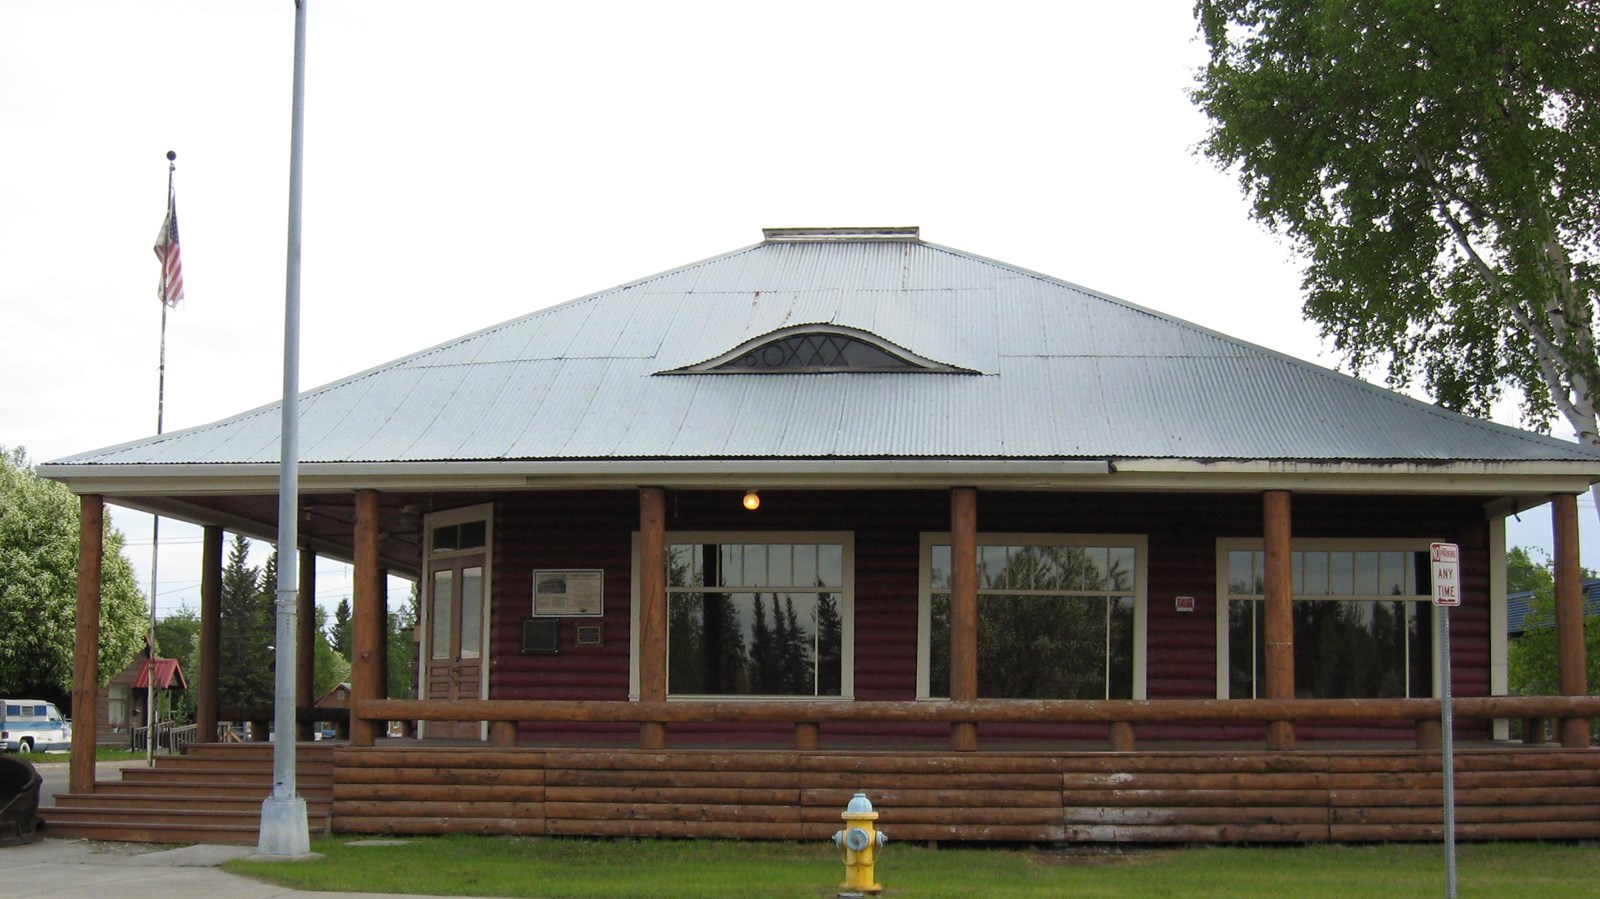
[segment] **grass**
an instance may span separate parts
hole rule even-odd
[[[297,889],[556,899],[584,897],[806,897],[812,899],[837,895],[844,871],[838,852],[830,843],[805,844],[726,841],[617,841],[453,836],[409,839],[404,846],[357,846],[351,837],[317,839],[311,848],[325,859],[292,863],[234,861],[226,867],[231,871]],[[1333,846],[1118,850],[929,849],[891,843],[876,871],[887,897],[1202,897],[1398,897],[1444,893],[1444,866],[1441,845]],[[1524,895],[1546,898],[1600,895],[1600,849],[1564,844],[1464,844],[1457,849],[1460,897]]]
[[[143,761],[146,757],[144,750],[131,750],[100,747],[96,751],[96,760],[100,762]],[[50,764],[71,762],[71,752],[39,752],[21,756],[36,764]]]

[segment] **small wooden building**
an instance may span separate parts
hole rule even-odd
[[[1438,742],[1437,609],[1430,603],[1430,544],[1460,547],[1463,602],[1449,616],[1459,738],[1503,753],[1507,718],[1555,717],[1581,786],[1596,791],[1580,639],[1563,623],[1563,697],[1506,699],[1505,516],[1554,502],[1560,608],[1577,608],[1576,498],[1600,478],[1600,454],[1569,442],[1466,417],[1051,277],[922,241],[915,228],[769,229],[759,244],[526,315],[308,392],[301,397],[301,532],[307,551],[353,560],[357,574],[350,748],[334,756],[351,787],[333,802],[335,828],[807,836],[876,771],[897,790],[883,808],[916,809],[910,835],[961,839],[1364,838],[1332,830],[1332,771],[1415,771],[1426,789],[1426,756]],[[203,426],[55,461],[40,469],[84,496],[86,541],[104,499],[207,525],[203,619],[215,619],[224,527],[269,539],[275,534],[279,410],[269,406]],[[1236,785],[1251,776],[1288,771],[1313,813],[1183,817],[1159,832],[1116,813],[1115,771],[1204,772]],[[444,764],[425,748],[438,739],[484,741],[480,767],[517,770],[496,782],[524,785],[470,812],[472,789],[397,799],[367,773]],[[423,591],[418,701],[383,700],[380,576],[416,577]],[[713,813],[680,806],[659,790],[697,784],[721,797]],[[1039,790],[1045,812],[972,812]],[[421,740],[382,740],[380,721],[420,719]],[[1310,754],[1408,746],[1406,761]],[[941,785],[983,783],[1002,792],[941,795]],[[214,684],[200,683],[201,716],[215,707]],[[80,608],[95,613],[92,570]]]
[[[103,737],[110,737],[109,742],[127,746],[130,732],[144,726],[153,667],[156,690],[164,692],[176,689],[187,690],[189,685],[177,659],[157,657],[153,660],[141,655],[111,678],[105,688],[99,691],[95,707],[97,723]]]

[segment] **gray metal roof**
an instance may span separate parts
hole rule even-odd
[[[620,459],[1076,459],[1291,460],[1326,462],[1558,461],[1600,464],[1600,455],[1572,443],[1461,416],[1339,374],[1056,279],[881,229],[854,239],[846,232],[773,232],[759,244],[518,318],[307,392],[301,397],[303,463]],[[661,374],[711,359],[764,334],[808,322],[860,329],[922,357],[978,373]],[[280,417],[276,403],[210,424],[58,460],[47,467],[277,462]]]

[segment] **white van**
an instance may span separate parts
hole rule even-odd
[[[71,725],[54,704],[42,700],[20,699],[2,699],[0,703],[0,749],[23,753],[52,750],[69,750],[71,741]]]

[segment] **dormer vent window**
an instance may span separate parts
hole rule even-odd
[[[750,340],[719,356],[698,364],[668,371],[662,374],[716,373],[739,374],[772,374],[861,372],[977,373],[922,357],[869,332],[842,326],[814,324],[790,327]]]

